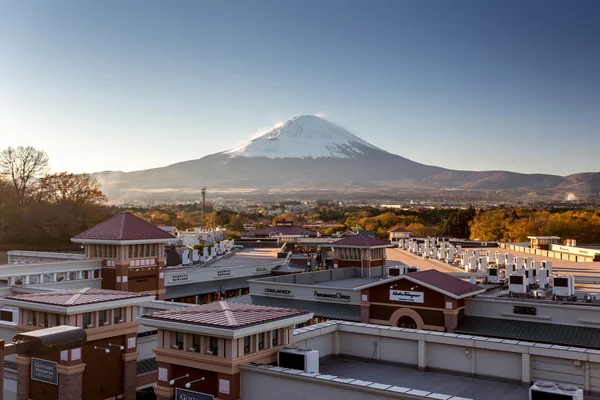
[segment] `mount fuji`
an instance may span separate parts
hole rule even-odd
[[[309,115],[295,116],[283,124],[268,131],[259,137],[225,152],[221,153],[230,157],[264,157],[273,159],[282,158],[356,158],[374,151],[387,152],[372,145],[337,125],[316,116]]]
[[[376,147],[341,127],[317,116],[304,115],[293,118],[248,142],[225,151],[159,168],[131,172],[109,171],[94,174],[99,180],[109,198],[138,198],[155,192],[196,192],[205,186],[215,190],[238,192],[269,191],[290,192],[320,190],[371,190],[375,188],[425,190],[460,189],[501,190],[512,189],[545,190],[563,186],[567,183],[588,189],[585,183],[591,179],[585,177],[583,187],[578,174],[565,177],[543,174],[523,174],[504,171],[458,171],[418,163]],[[592,173],[593,187],[589,189],[597,191],[598,174]]]

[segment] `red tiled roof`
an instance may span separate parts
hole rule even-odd
[[[308,313],[307,311],[273,307],[231,303],[220,301],[203,305],[193,306],[169,310],[143,315],[144,318],[172,321],[174,322],[228,328],[233,329],[270,321],[277,320]]]
[[[417,281],[422,283],[439,289],[456,296],[462,296],[467,294],[481,291],[484,288],[470,283],[458,278],[442,272],[433,269],[406,274],[405,277],[413,281]]]
[[[128,212],[122,212],[114,216],[75,236],[74,239],[105,240],[141,240],[164,239],[174,239],[174,236],[140,218],[135,216]]]
[[[331,247],[372,247],[387,246],[392,247],[392,244],[390,242],[382,240],[361,234],[352,235],[331,244]]]
[[[146,294],[102,289],[86,288],[78,289],[54,291],[39,293],[27,294],[12,296],[6,296],[5,299],[27,302],[45,304],[69,307],[73,306],[119,300],[146,296]]]
[[[391,233],[398,233],[405,232],[409,233],[411,232],[403,228],[399,227],[389,231]]]
[[[311,230],[295,226],[272,226],[253,232],[257,236],[268,235],[272,233],[279,233],[284,236],[289,235],[305,235],[316,236],[317,234],[316,232]]]

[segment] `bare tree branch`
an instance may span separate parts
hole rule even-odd
[[[47,154],[41,150],[37,150],[30,146],[25,147],[20,146],[16,148],[9,147],[0,153],[0,174],[11,182],[14,189],[15,201],[19,207],[23,205],[35,179],[47,173],[49,161]]]

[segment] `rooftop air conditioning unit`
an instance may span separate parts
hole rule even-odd
[[[575,386],[571,385],[561,384],[556,385],[552,382],[538,381],[531,386],[529,392],[529,400],[583,400],[583,391]]]
[[[539,273],[538,278],[539,288],[543,289],[547,288],[549,280],[550,275],[550,271],[542,268],[543,269],[538,270]]]
[[[509,292],[512,294],[523,294],[527,293],[527,277],[522,274],[511,274],[509,277]]]
[[[278,352],[278,365],[279,367],[305,371],[315,373],[319,373],[319,352],[305,347],[300,347],[298,348],[287,346]]]
[[[488,277],[487,279],[488,283],[499,283],[499,269],[495,267],[491,267],[487,269],[488,273]]]
[[[586,293],[584,296],[584,300],[587,302],[595,302],[600,301],[600,294],[598,293]]]
[[[555,276],[553,280],[553,285],[552,292],[553,296],[560,297],[571,297],[575,295],[575,284],[573,275],[564,275],[562,276]]]
[[[399,267],[389,267],[388,272],[388,276],[392,277],[393,276],[398,276],[402,273],[401,272]]]
[[[537,277],[537,269],[533,268],[531,268],[527,270],[528,274],[528,281],[529,285],[535,285]]]
[[[407,266],[409,267],[404,267],[405,271],[404,273],[408,273],[419,272],[420,270],[420,268],[415,266]]]

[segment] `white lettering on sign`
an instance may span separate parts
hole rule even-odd
[[[209,394],[178,388],[176,388],[175,393],[175,400],[210,400],[214,399],[214,396]]]
[[[42,359],[32,358],[31,361],[31,379],[54,385],[58,385],[58,378],[57,365],[58,363]]]
[[[424,303],[424,292],[418,292],[398,290],[390,290],[390,300],[397,301],[405,302],[420,303]]]

